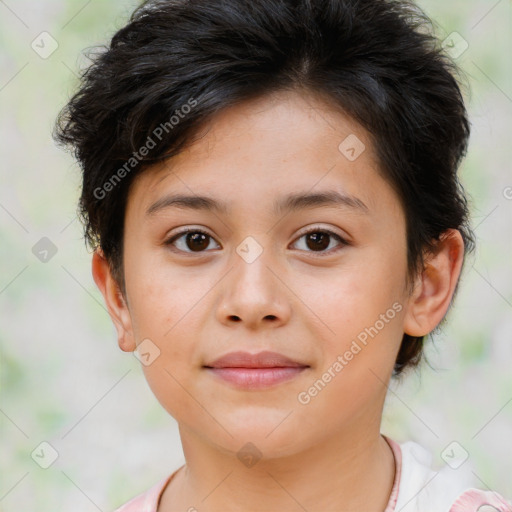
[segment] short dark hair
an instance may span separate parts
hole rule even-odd
[[[317,95],[358,122],[369,133],[380,164],[379,171],[395,190],[406,214],[408,281],[424,268],[424,252],[433,251],[442,234],[451,227],[460,230],[466,253],[474,249],[474,236],[469,225],[467,201],[456,172],[466,152],[470,128],[457,77],[462,72],[443,51],[431,20],[415,3],[403,0],[146,0],[135,10],[126,26],[115,33],[109,46],[92,55],[93,64],[82,73],[80,88],[58,116],[54,136],[57,142],[72,149],[83,170],[83,185],[78,209],[90,247],[101,248],[121,289],[125,294],[122,251],[125,210],[130,184],[146,167],[180,153],[203,124],[223,109],[257,97],[283,90],[306,91]],[[404,334],[394,369],[394,376],[419,363],[423,350],[423,338]],[[159,143],[143,154],[136,153],[151,140]]]

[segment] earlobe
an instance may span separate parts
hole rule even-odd
[[[409,335],[418,337],[427,335],[441,322],[449,308],[460,274],[464,257],[464,243],[460,232],[455,229],[449,229],[441,236],[434,254],[429,254],[425,262],[425,266],[421,275],[417,277],[414,290],[408,300],[406,313],[404,319],[404,333]]]
[[[118,344],[121,350],[129,352],[136,350],[136,345],[133,333],[131,317],[127,306],[118,284],[112,275],[109,264],[100,248],[94,251],[92,262],[92,274],[95,282],[102,294],[104,298],[107,309],[116,329],[118,337]]]

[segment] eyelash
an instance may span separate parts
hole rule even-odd
[[[305,251],[312,253],[316,257],[321,257],[326,254],[332,254],[339,251],[344,247],[351,244],[338,234],[330,230],[317,226],[301,234],[296,240],[299,240],[305,236],[314,233],[322,233],[334,238],[343,245],[341,245],[334,249],[319,251]],[[187,229],[173,235],[170,239],[165,242],[165,246],[173,246],[175,241],[190,233],[201,233],[212,239],[214,239],[209,233],[199,228],[192,229]],[[191,251],[183,251],[179,249],[172,248],[173,251],[193,255],[208,252],[207,250],[195,252]]]

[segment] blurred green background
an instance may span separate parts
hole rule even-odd
[[[90,255],[83,244],[81,228],[75,214],[81,176],[72,158],[55,147],[50,137],[55,117],[75,89],[78,71],[89,62],[81,54],[85,48],[104,43],[124,24],[138,1],[102,2],[98,0],[47,0],[38,2],[0,0],[0,174],[0,422],[1,442],[0,473],[0,511],[9,512],[72,510],[77,511],[111,510],[172,472],[184,462],[176,424],[154,399],[135,357],[118,349],[115,332],[90,274]],[[469,196],[478,245],[475,256],[467,262],[457,299],[444,328],[428,345],[427,356],[430,363],[390,387],[382,431],[399,442],[414,440],[432,451],[438,465],[444,464],[439,454],[454,440],[466,448],[479,488],[495,490],[512,498],[512,141],[510,121],[512,114],[512,1],[461,1],[423,0],[418,3],[436,21],[439,38],[443,40],[455,31],[461,38],[452,51],[466,50],[455,58],[467,76],[466,100],[472,123],[471,147],[460,172]],[[38,452],[49,462],[52,451],[42,441],[55,447],[57,458],[46,470],[36,463]],[[47,262],[40,261],[33,252],[42,247],[49,252]]]

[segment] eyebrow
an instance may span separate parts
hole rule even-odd
[[[363,213],[368,213],[369,209],[363,201],[352,195],[344,194],[331,190],[312,193],[300,193],[290,194],[281,198],[273,204],[273,208],[276,215],[308,208],[323,207],[339,207],[351,209]],[[164,196],[152,204],[146,211],[146,216],[152,216],[161,210],[174,207],[176,208],[189,209],[203,211],[212,211],[224,214],[228,214],[230,210],[228,204],[207,196],[195,195],[191,195],[174,194]]]

